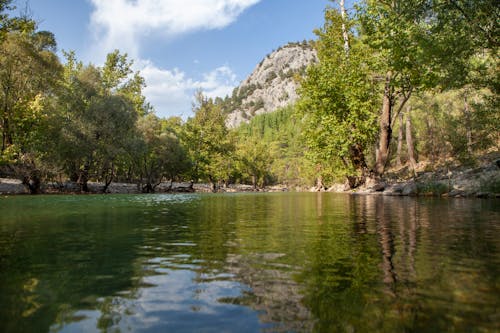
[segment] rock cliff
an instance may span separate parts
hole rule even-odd
[[[233,128],[244,122],[248,122],[253,117],[260,114],[272,112],[279,108],[284,107],[296,101],[298,97],[297,92],[299,78],[304,75],[308,66],[317,61],[317,54],[311,43],[305,41],[301,43],[291,43],[282,47],[268,55],[258,64],[253,72],[242,82],[240,86],[234,89],[232,96],[224,101],[224,108],[228,114],[227,123],[228,127]]]

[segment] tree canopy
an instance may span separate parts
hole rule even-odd
[[[321,190],[334,182],[345,181],[350,188],[362,185],[367,179],[378,179],[409,162],[414,170],[421,160],[437,165],[457,160],[463,163],[474,163],[478,156],[498,150],[500,119],[498,111],[498,23],[500,7],[494,0],[462,0],[358,1],[352,9],[345,9],[343,0],[326,8],[324,25],[316,30],[317,40],[305,44],[316,49],[319,61],[309,67],[299,89],[300,99],[297,103],[268,114],[257,115],[236,129],[226,127],[226,114],[242,105],[249,92],[236,89],[234,95],[212,99],[197,92],[191,118],[159,118],[144,96],[145,81],[128,55],[116,50],[107,55],[102,66],[82,63],[72,51],[63,51],[64,59],[58,59],[56,38],[51,32],[39,30],[36,22],[26,16],[14,17],[13,1],[0,0],[0,177],[19,177],[34,193],[39,191],[41,181],[74,181],[82,191],[87,191],[89,181],[101,182],[105,193],[112,181],[135,182],[144,192],[154,192],[159,182],[179,180],[211,183],[213,189],[235,182],[250,184],[256,188],[277,183],[293,186],[315,186]]]

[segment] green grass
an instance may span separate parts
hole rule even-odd
[[[448,185],[440,182],[431,182],[427,183],[417,183],[417,188],[418,194],[426,194],[439,195],[439,196],[445,193],[448,193],[450,189]]]

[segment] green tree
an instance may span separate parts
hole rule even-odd
[[[259,151],[265,147],[265,149],[262,156],[266,158],[260,163],[265,171],[264,179],[266,184],[302,185],[307,183],[310,177],[308,163],[304,155],[306,148],[301,136],[302,130],[302,122],[296,106],[289,106],[270,113],[265,113],[252,118],[249,123],[240,125],[235,131],[238,139],[236,155],[243,155],[242,150],[252,150],[252,144],[260,145]],[[239,177],[244,176],[242,181],[251,183],[251,178],[247,172],[240,172]],[[242,165],[241,163],[238,168],[241,169]]]
[[[143,187],[143,192],[154,192],[157,185],[159,185],[163,178],[167,178],[172,181],[181,174],[187,171],[190,165],[188,159],[187,154],[178,137],[175,128],[171,127],[168,120],[163,121],[153,114],[149,114],[139,119],[137,126],[140,134],[138,147],[135,162],[141,178],[146,183]]]
[[[76,60],[73,53],[67,54],[67,62],[65,68],[65,93],[60,97],[62,125],[59,152],[59,159],[65,170],[72,180],[78,181],[83,191],[88,191],[87,182],[92,177],[106,181],[104,191],[116,175],[116,163],[130,148],[131,138],[135,135],[135,126],[139,113],[134,102],[120,90],[130,81],[128,76],[130,63],[126,62],[126,57],[111,53],[102,69],[91,65],[85,66]],[[117,62],[113,61],[115,55],[123,60]]]
[[[365,0],[358,7],[357,16],[360,22],[360,34],[366,44],[370,46],[371,52],[378,60],[377,65],[374,69],[382,80],[381,93],[383,100],[380,118],[379,144],[375,170],[378,175],[383,174],[390,153],[389,148],[392,136],[392,128],[395,118],[415,91],[424,91],[437,88],[444,89],[463,87],[471,81],[470,75],[475,71],[483,74],[475,77],[489,77],[485,73],[492,73],[491,68],[497,68],[498,58],[498,27],[499,7],[497,3],[489,0],[475,1],[444,1],[439,0],[427,1],[394,1],[388,2]],[[482,83],[498,87],[498,79],[491,76]]]
[[[225,124],[226,117],[220,106],[215,104],[212,99],[206,98],[199,92],[196,97],[196,104],[194,107],[194,117],[188,119],[185,125],[184,136],[183,140],[188,150],[193,168],[192,172],[193,180],[206,180],[210,182],[214,191],[216,190],[217,182],[228,180],[232,169],[231,161],[231,155],[234,150],[233,140]]]
[[[121,54],[117,49],[107,55],[106,62],[102,70],[103,89],[106,94],[111,92],[125,96],[133,105],[139,116],[142,116],[152,111],[152,107],[146,101],[145,96],[141,93],[145,86],[145,81],[139,72],[133,72],[132,67],[134,62],[129,60],[127,54]]]
[[[383,2],[367,0],[362,2],[358,10],[357,15],[361,25],[361,33],[365,44],[369,45],[375,61],[373,68],[374,72],[378,73],[375,78],[379,80],[382,98],[382,106],[379,121],[379,139],[375,167],[376,174],[380,176],[384,173],[390,151],[389,147],[392,137],[392,129],[395,116],[400,112],[415,90],[424,85],[432,85],[432,81],[438,72],[431,67],[434,63],[430,55],[424,51],[432,41],[429,36],[429,23],[425,20],[429,15],[425,4],[420,1],[399,1]]]
[[[336,177],[347,177],[351,187],[358,186],[367,174],[366,150],[373,141],[376,130],[375,126],[376,116],[375,110],[376,94],[371,76],[371,59],[367,48],[353,32],[351,21],[343,18],[337,10],[330,8],[325,13],[325,23],[322,29],[316,31],[319,38],[317,44],[319,63],[308,70],[306,79],[302,82],[300,108],[303,112],[304,126],[304,137],[308,148],[307,155],[317,167],[317,173],[320,180],[324,177],[332,177],[325,173],[333,169]],[[349,34],[349,52],[346,52],[344,31]]]
[[[26,33],[30,33],[36,30],[36,23],[30,18],[26,16],[16,17],[10,17],[8,13],[16,9],[16,6],[12,5],[12,0],[0,0],[0,43],[6,38],[7,34],[14,31]]]
[[[39,115],[34,114],[30,106],[36,100],[52,94],[60,76],[61,66],[54,52],[56,45],[54,37],[50,32],[35,32],[28,34],[13,32],[6,35],[0,49],[0,75],[1,93],[0,97],[1,109],[0,127],[2,134],[2,140],[1,151],[3,155],[13,151],[17,154],[22,153],[26,148],[28,134],[35,124]]]
[[[62,71],[58,58],[55,54],[56,44],[54,37],[50,32],[30,30],[32,31],[10,31],[4,34],[0,40],[0,125],[1,139],[0,164],[8,164],[17,177],[21,177],[32,192],[38,192],[40,183],[39,155],[36,144],[40,137],[45,119],[49,116],[44,106],[57,93],[58,85]]]
[[[244,137],[238,144],[236,148],[236,159],[238,162],[238,168],[244,178],[249,178],[254,188],[260,187],[264,187],[266,178],[270,172],[270,168],[272,163],[272,159],[269,146],[258,137]]]

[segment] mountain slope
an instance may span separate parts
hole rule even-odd
[[[303,76],[308,66],[317,61],[317,54],[311,43],[305,41],[301,43],[291,43],[273,52],[267,56],[256,67],[249,77],[242,82],[240,86],[234,89],[232,96],[224,101],[224,109],[228,113],[227,122],[228,127],[233,128],[238,126],[243,122],[247,123],[252,118],[256,115],[275,111],[276,109],[284,107],[293,103],[297,100],[298,77]]]

